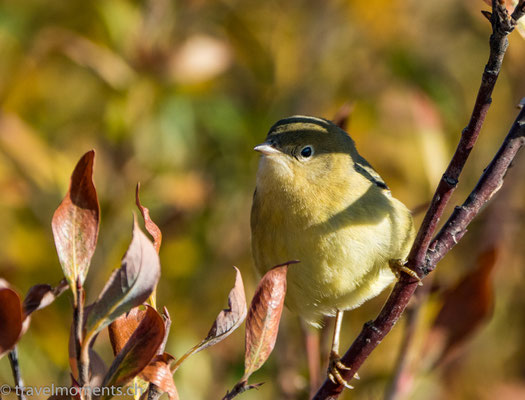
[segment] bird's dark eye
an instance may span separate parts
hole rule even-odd
[[[310,157],[313,153],[312,147],[311,146],[307,146],[302,149],[300,154],[301,154],[302,157],[306,158]]]

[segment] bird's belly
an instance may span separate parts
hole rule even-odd
[[[388,266],[389,255],[385,254],[383,241],[390,239],[384,236],[387,230],[381,228],[380,224],[373,226],[354,226],[336,231],[320,232],[313,229],[307,229],[303,231],[269,235],[263,240],[259,239],[256,243],[264,243],[265,255],[255,250],[257,267],[263,272],[272,266],[294,259],[300,260],[300,264],[294,264],[289,267],[287,279],[288,285],[286,303],[291,310],[298,313],[304,320],[316,326],[323,315],[334,315],[337,310],[347,310],[357,307],[368,299],[377,295],[395,279]],[[374,242],[366,241],[362,238],[374,238]]]

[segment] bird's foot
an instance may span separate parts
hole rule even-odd
[[[399,280],[401,272],[404,272],[418,281],[418,285],[421,286],[423,285],[421,278],[418,276],[416,272],[411,269],[407,267],[403,261],[399,259],[389,260],[389,265],[392,271]]]
[[[341,375],[340,370],[349,370],[352,369],[344,365],[341,361],[339,354],[332,351],[330,355],[327,377],[335,384],[338,384],[344,386],[349,389],[354,389]],[[359,375],[356,372],[352,378],[360,379]]]

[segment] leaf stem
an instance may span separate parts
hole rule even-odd
[[[203,342],[201,342],[187,351],[184,355],[177,359],[175,363],[169,368],[171,368],[171,372],[174,373],[180,366],[185,360],[193,354],[197,352],[197,350],[201,347],[202,343]]]
[[[89,383],[89,338],[84,338],[83,335],[84,317],[85,317],[84,313],[85,293],[79,277],[76,283],[76,289],[77,295],[75,300],[73,317],[75,345],[78,370],[78,381],[80,388],[84,388]],[[81,397],[90,400],[91,394],[89,390],[85,392],[82,389],[81,393]],[[88,339],[87,342],[83,339]]]
[[[8,355],[13,375],[15,384],[16,392],[19,400],[25,400],[25,396],[23,390],[24,385],[23,380],[21,374],[19,362],[18,357],[18,350],[16,345],[9,353]]]

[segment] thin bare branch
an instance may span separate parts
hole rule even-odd
[[[479,212],[484,204],[488,202],[492,197],[501,187],[506,173],[518,152],[525,143],[525,108],[522,108],[512,127],[496,155],[489,165],[485,170],[476,186],[462,206],[456,207],[451,216],[431,244],[429,250],[425,266],[425,270],[430,272],[434,269],[436,265],[450,250],[466,232],[467,226]]]
[[[255,384],[248,384],[247,381],[242,381],[237,384],[236,384],[232,390],[226,393],[222,400],[230,400],[241,394],[246,391],[254,389],[257,389],[264,384],[264,382]]]
[[[464,204],[456,209],[435,240],[430,243],[438,223],[451,196],[457,185],[460,174],[477,139],[491,102],[491,96],[500,71],[504,55],[508,46],[508,35],[514,28],[516,22],[508,13],[503,3],[493,0],[493,8],[491,18],[493,32],[490,38],[490,55],[482,76],[481,83],[469,123],[463,131],[456,150],[439,184],[420,228],[408,259],[407,266],[415,271],[422,278],[434,269],[437,262],[459,241],[466,231],[466,227],[482,207],[501,186],[504,175],[518,151],[523,145],[523,109],[506,139],[474,190]],[[404,273],[397,283],[378,317],[373,321],[367,322],[359,335],[341,360],[350,369],[342,371],[343,379],[350,381],[361,365],[397,322],[417,287],[417,281]],[[340,386],[326,379],[314,399],[336,399],[344,388]],[[518,7],[523,7],[520,0]]]
[[[516,6],[511,16],[513,20],[513,23],[516,24],[519,19],[524,15],[525,15],[525,0],[520,0]]]
[[[487,168],[476,186],[462,206],[457,207],[432,244],[426,256],[424,269],[427,274],[434,269],[437,262],[459,241],[466,231],[468,225],[481,209],[501,187],[506,173],[518,152],[525,144],[525,109],[523,107],[499,150]],[[402,275],[376,320],[367,322],[357,338],[341,360],[350,369],[343,371],[344,379],[350,379],[356,372],[373,350],[393,327],[406,307],[417,286],[416,282],[407,275]],[[315,399],[336,399],[342,390],[341,386],[336,385],[329,380],[326,380],[314,398]]]
[[[424,264],[425,255],[440,219],[449,200],[459,181],[459,177],[477,139],[488,110],[492,101],[491,96],[501,69],[502,62],[508,45],[508,34],[513,30],[514,26],[511,22],[505,6],[494,0],[491,21],[493,32],[490,38],[490,51],[489,58],[483,73],[481,83],[473,110],[468,124],[463,131],[456,150],[439,184],[420,228],[408,259],[411,267],[422,277],[427,274],[421,268]]]

